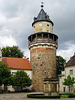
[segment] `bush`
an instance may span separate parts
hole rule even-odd
[[[69,98],[74,98],[75,96],[75,94],[60,94],[60,97]]]
[[[28,94],[27,97],[30,98],[54,98],[52,99],[56,98],[54,99],[59,98],[61,97],[59,96],[46,96],[42,94]]]
[[[75,94],[71,94],[67,97],[71,98],[75,98]]]

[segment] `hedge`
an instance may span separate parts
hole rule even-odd
[[[75,98],[75,94],[71,94],[67,97],[71,98]]]
[[[47,98],[45,99],[49,98],[53,99],[51,98],[56,99],[61,97],[68,98],[75,98],[75,94],[61,94],[58,96],[46,96],[42,94],[28,94],[27,97],[30,98],[41,98],[39,99],[43,98]]]
[[[39,99],[44,98],[54,98],[52,99],[56,98],[54,99],[59,98],[61,97],[59,96],[46,96],[42,94],[28,94],[27,97],[30,98],[41,98]]]

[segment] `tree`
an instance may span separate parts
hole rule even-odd
[[[30,86],[31,84],[31,80],[27,74],[26,72],[22,71],[17,71],[13,77],[13,85],[16,86],[21,86],[21,90],[22,92],[22,87],[25,86]]]
[[[12,46],[14,47],[5,46],[7,47],[3,47],[2,50],[2,56],[5,57],[11,57],[22,58],[24,55],[22,51],[20,50],[18,46]]]
[[[62,73],[60,72],[64,70],[64,65],[66,62],[66,61],[63,57],[59,56],[56,57],[57,65],[56,63],[57,69],[57,75]]]
[[[70,92],[70,88],[75,82],[75,78],[70,76],[69,74],[67,77],[67,78],[64,79],[63,85],[65,85],[69,87],[69,94]]]
[[[10,69],[8,69],[6,65],[4,65],[6,64],[0,61],[0,85],[4,84],[4,92],[7,92],[7,85],[11,84],[11,73]]]

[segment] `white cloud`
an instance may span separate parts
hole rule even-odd
[[[61,50],[57,51],[57,55],[60,55],[61,56],[68,61],[70,58],[71,57],[74,55],[75,51],[75,44],[72,44],[71,42],[67,42],[65,43],[68,48],[67,50]]]
[[[0,47],[10,46],[17,45],[16,41],[11,34],[12,32],[12,31],[6,28],[5,28],[1,30],[0,33]]]
[[[0,37],[0,47],[10,46],[17,45],[17,44],[14,38],[10,36],[6,37],[8,36],[3,36],[5,37]]]
[[[7,22],[6,21],[6,18],[1,12],[0,15],[0,24],[3,23]]]
[[[29,49],[24,49],[23,51],[25,56],[27,57],[25,58],[29,58],[30,61],[30,53]]]

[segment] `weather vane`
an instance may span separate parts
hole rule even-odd
[[[41,2],[41,8],[45,7],[44,6],[44,2]]]

